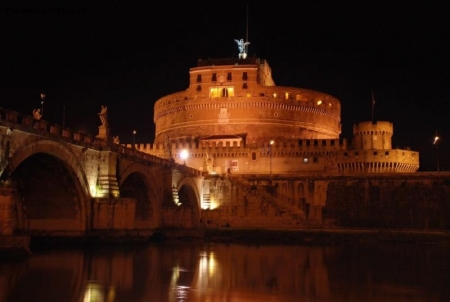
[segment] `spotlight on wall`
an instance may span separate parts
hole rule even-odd
[[[184,150],[181,150],[180,154],[180,158],[184,161],[184,164],[186,164],[186,160],[189,156],[189,154],[187,150],[186,149],[182,149]]]

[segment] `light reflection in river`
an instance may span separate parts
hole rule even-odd
[[[450,248],[424,245],[389,245],[371,246],[357,245],[335,246],[316,246],[229,244],[210,244],[194,242],[190,243],[173,243],[135,247],[123,247],[113,246],[84,249],[38,251],[28,259],[21,261],[0,261],[0,302],[43,301],[105,302],[131,301],[204,302],[227,301],[235,302],[266,301],[450,301],[450,292],[448,286],[450,279]]]

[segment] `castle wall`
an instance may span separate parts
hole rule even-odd
[[[418,171],[419,165],[419,153],[414,151],[401,149],[383,150],[355,150],[347,139],[309,139],[280,141],[274,140],[274,144],[269,146],[270,141],[245,145],[234,138],[229,138],[217,139],[172,143],[170,152],[174,160],[180,164],[185,164],[201,171],[218,174],[224,174],[231,173],[235,174],[268,173],[294,173],[313,172],[329,174],[366,173],[405,173]],[[137,146],[138,150],[157,156],[164,157],[165,152],[163,144],[142,144]],[[186,150],[190,156],[186,160],[180,157],[181,150]]]
[[[307,102],[291,99],[285,100],[285,91],[280,89],[278,95],[274,92],[269,94],[264,93],[265,97],[251,95],[247,97],[235,97],[201,100],[171,101],[166,108],[157,110],[155,105],[156,143],[163,141],[167,134],[171,140],[187,137],[198,137],[207,135],[230,134],[246,134],[248,142],[266,139],[269,135],[273,138],[286,139],[337,138],[341,132],[340,117],[340,110],[327,108],[315,104],[311,101]]]
[[[206,227],[311,228],[363,228],[392,229],[419,229],[450,230],[450,174],[434,174],[430,173],[425,175],[411,174],[393,177],[387,175],[379,176],[364,175],[352,177],[280,177],[220,177],[212,178],[209,190],[212,208],[201,211],[201,223]]]

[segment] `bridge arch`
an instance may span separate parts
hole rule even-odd
[[[177,184],[173,184],[171,197],[166,199],[163,205],[163,227],[180,227],[189,228],[198,226],[200,218],[200,196],[197,184],[191,177],[182,177]]]
[[[48,140],[38,140],[16,149],[5,171],[7,177],[15,178],[15,174],[20,174],[20,182],[16,181],[19,191],[16,197],[17,223],[19,230],[33,233],[45,232],[80,233],[91,227],[89,221],[89,204],[90,198],[88,182],[79,158],[81,153],[81,147],[78,155],[72,150],[60,142]],[[39,182],[39,189],[36,185],[30,186]]]
[[[138,229],[159,227],[160,223],[161,191],[162,193],[161,181],[156,177],[158,174],[154,167],[134,163],[125,167],[123,171],[120,174],[119,183],[120,197],[127,198],[132,198],[136,199],[135,216],[135,224]]]
[[[179,202],[183,203],[184,200],[184,202],[196,207],[197,211],[201,210],[200,209],[201,202],[200,197],[200,195],[197,184],[191,177],[184,177],[179,181],[177,189],[179,193],[185,190],[189,190],[185,192],[190,195],[184,196],[183,195],[184,198]]]

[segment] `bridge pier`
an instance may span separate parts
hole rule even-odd
[[[92,200],[92,229],[96,231],[99,230],[114,230],[118,231],[125,230],[131,230],[135,228],[135,216],[136,200],[133,198],[96,198]]]
[[[13,211],[14,211],[13,207],[14,203],[13,194],[13,189],[9,187],[1,187],[0,190],[0,236],[9,236],[13,235],[14,229],[14,216]]]
[[[14,221],[15,217],[14,212],[14,189],[4,184],[4,186],[0,188],[0,251],[6,251],[10,250],[14,252],[18,251],[25,254],[30,254],[30,238],[27,236],[14,236]]]

